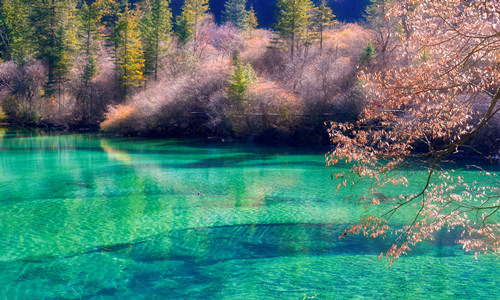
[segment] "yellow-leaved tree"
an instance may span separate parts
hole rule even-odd
[[[135,10],[131,10],[127,5],[124,10],[123,13],[119,14],[119,19],[114,31],[115,55],[115,61],[118,75],[118,79],[123,89],[124,98],[126,98],[129,92],[129,87],[140,87],[145,80],[144,73],[145,62],[143,46],[141,42],[140,32],[138,28],[138,20],[139,12]]]

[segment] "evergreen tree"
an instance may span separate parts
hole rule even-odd
[[[19,62],[25,61],[32,51],[30,35],[29,18],[29,5],[23,0],[2,0],[0,3],[0,59],[7,60],[13,60]]]
[[[311,22],[310,16],[314,6],[311,0],[278,0],[277,5],[279,9],[279,13],[278,22],[275,27],[279,30],[280,38],[289,44],[291,56],[293,60],[296,51],[300,46],[308,41],[309,36],[308,32]]]
[[[366,7],[365,13],[365,17],[366,21],[370,24],[381,23],[383,20],[388,7],[386,6],[393,0],[370,0],[370,4]]]
[[[326,1],[322,0],[322,2],[314,11],[312,22],[315,29],[318,32],[320,41],[320,56],[323,52],[323,33],[326,28],[335,24],[338,24],[338,21],[334,20],[335,16],[332,12],[332,9],[326,5]]]
[[[255,72],[250,64],[244,64],[237,55],[233,60],[234,70],[229,81],[228,96],[238,104],[241,104],[245,99],[246,93],[249,86],[254,83],[257,79]]]
[[[248,13],[246,10],[246,4],[247,0],[227,0],[224,5],[225,10],[223,12],[223,18],[225,22],[229,22],[241,29],[245,28]]]
[[[170,32],[172,28],[172,14],[167,0],[143,0],[143,12],[140,24],[142,38],[144,45],[145,67],[145,74],[153,74],[156,82],[158,78],[158,72],[159,62],[167,49],[170,41]]]
[[[103,12],[103,1],[97,0],[89,5],[84,1],[78,11],[78,15],[80,23],[79,29],[80,49],[85,60],[85,64],[83,68],[82,81],[82,88],[77,96],[77,107],[79,114],[80,120],[84,125],[90,119],[92,118],[93,105],[92,100],[92,86],[91,81],[99,73],[97,58],[100,49],[101,31],[101,20]]]
[[[253,6],[252,4],[251,7],[247,14],[246,13],[244,24],[244,29],[245,31],[250,33],[257,28],[258,24],[258,20]]]
[[[100,25],[102,14],[102,2],[99,0],[89,5],[84,1],[79,9],[78,14],[80,21],[80,31],[79,35],[81,48],[86,60],[83,76],[84,85],[87,85],[92,78],[98,74],[97,63],[97,53],[99,49],[99,42],[101,35]]]
[[[192,38],[196,36],[199,26],[203,20],[208,14],[209,6],[208,0],[186,0],[182,8],[182,13],[178,16],[176,20],[177,26],[177,30],[176,32],[179,38],[182,43],[187,44]]]
[[[100,0],[102,12],[102,16],[101,20],[106,29],[106,31],[113,32],[113,31],[117,24],[120,16],[120,13],[124,10],[127,5],[128,7],[128,1],[120,1],[118,2],[114,0]],[[113,33],[110,36],[112,39]]]
[[[119,14],[119,19],[116,27],[114,31],[115,55],[118,79],[123,88],[124,98],[126,98],[128,94],[128,89],[130,86],[135,87],[141,86],[145,79],[143,74],[145,62],[143,46],[140,39],[140,33],[138,29],[138,12],[132,10],[126,5],[124,12]]]
[[[376,50],[374,46],[370,41],[361,54],[360,58],[359,59],[359,64],[362,65],[371,64],[369,63],[373,62],[377,55],[377,54]]]
[[[47,86],[45,91],[47,96],[52,96],[57,90],[60,100],[62,84],[67,80],[71,66],[71,57],[74,51],[74,45],[76,44],[75,31],[76,26],[75,17],[75,2],[71,0],[40,0],[32,4],[31,25],[33,30],[32,34],[32,38],[35,42],[38,58],[46,62],[48,73],[48,79]]]
[[[176,17],[176,28],[175,33],[178,37],[180,42],[185,45],[186,44],[187,44],[192,37],[191,27],[188,23],[188,20],[185,15],[182,14]]]

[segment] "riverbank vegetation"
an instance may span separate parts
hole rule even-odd
[[[0,45],[0,101],[3,119],[15,124],[70,128],[95,128],[126,135],[146,135],[180,137],[210,136],[267,142],[286,141],[298,144],[312,143],[328,144],[325,121],[336,120],[353,120],[361,109],[363,95],[356,77],[360,66],[369,62],[361,57],[369,43],[369,30],[357,24],[338,24],[331,10],[323,3],[316,6],[310,1],[279,1],[276,30],[257,29],[258,23],[254,10],[241,0],[225,2],[224,23],[216,24],[206,1],[186,0],[180,14],[173,17],[168,0],[146,0],[131,4],[124,1],[101,0],[97,1],[40,1],[35,7],[23,0],[9,0],[0,5],[0,30],[2,37]]]
[[[336,174],[340,188],[367,178],[374,184],[362,200],[377,211],[363,216],[361,223],[350,228],[345,234],[363,233],[375,237],[391,231],[388,221],[399,210],[413,205],[420,209],[404,230],[392,231],[399,236],[386,254],[391,260],[407,252],[410,247],[440,230],[462,228],[461,241],[467,250],[499,251],[498,222],[499,199],[498,180],[492,174],[483,173],[490,184],[476,188],[474,183],[438,170],[440,163],[455,155],[481,155],[491,160],[500,153],[499,85],[500,81],[500,10],[498,1],[455,1],[373,0],[366,10],[366,22],[359,24],[339,23],[325,1],[281,0],[277,2],[277,20],[274,29],[259,29],[255,10],[243,0],[226,0],[222,23],[217,23],[211,14],[208,0],[185,0],[180,13],[173,15],[168,0],[114,1],[39,0],[34,4],[26,0],[4,0],[0,5],[0,119],[16,124],[70,128],[92,128],[123,135],[179,137],[213,137],[296,144],[332,144],[336,147],[328,156],[331,166],[343,162],[354,163],[350,172]],[[386,196],[377,192],[378,186],[408,183],[404,171],[423,168],[429,171],[428,181],[418,194]],[[381,203],[389,203],[393,208],[376,210]],[[445,180],[435,184],[436,175]]]
[[[0,4],[0,119],[13,124],[48,127],[98,129],[124,135],[176,137],[210,137],[233,138],[262,142],[284,142],[294,144],[329,144],[327,122],[355,122],[368,98],[367,78],[393,65],[401,65],[399,49],[406,47],[401,18],[388,21],[384,16],[391,1],[372,1],[366,12],[366,21],[362,24],[340,24],[325,2],[279,0],[276,5],[277,13],[274,29],[257,29],[258,21],[253,7],[243,0],[226,0],[221,24],[216,23],[206,0],[185,0],[180,13],[174,16],[168,0],[146,0],[134,2],[107,0],[90,1],[72,0],[40,1],[33,5],[24,0],[8,0]],[[492,153],[498,152],[497,141],[492,133],[500,125],[496,118],[475,138],[477,143]]]

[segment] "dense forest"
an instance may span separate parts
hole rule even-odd
[[[325,1],[297,0],[261,1],[232,0],[224,1],[193,0],[179,1],[155,0],[130,1],[101,0],[93,1],[71,0],[7,0],[0,3],[0,119],[7,123],[35,126],[88,129],[99,129],[124,135],[233,138],[264,142],[285,142],[293,144],[329,144],[328,122],[356,121],[369,96],[360,73],[375,73],[386,68],[396,57],[398,49],[404,46],[404,22],[401,18],[385,19],[386,10],[391,1],[373,0],[362,14],[363,1]],[[340,22],[336,11],[349,21],[346,11],[363,18],[362,24]],[[488,142],[489,151],[496,147],[490,129],[479,138]]]

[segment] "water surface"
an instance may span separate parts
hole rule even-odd
[[[389,240],[369,240],[359,237],[337,238],[345,227],[358,220],[364,209],[343,199],[360,191],[348,189],[335,193],[337,183],[330,178],[333,169],[325,167],[324,150],[261,147],[233,144],[226,145],[192,141],[107,138],[94,134],[51,134],[34,131],[0,128],[0,298],[13,299],[285,299],[375,299],[429,298],[436,299],[500,299],[500,262],[496,256],[481,256],[476,260],[455,243],[456,234],[441,233],[434,242],[420,246],[389,268],[387,262],[376,257],[389,246]],[[476,172],[457,166],[459,174],[475,177]],[[423,176],[413,178],[409,189],[421,186]],[[394,188],[386,194],[403,192]],[[357,188],[364,189],[370,183],[363,183]],[[405,215],[396,222],[406,223]],[[498,170],[498,165],[487,168]]]

